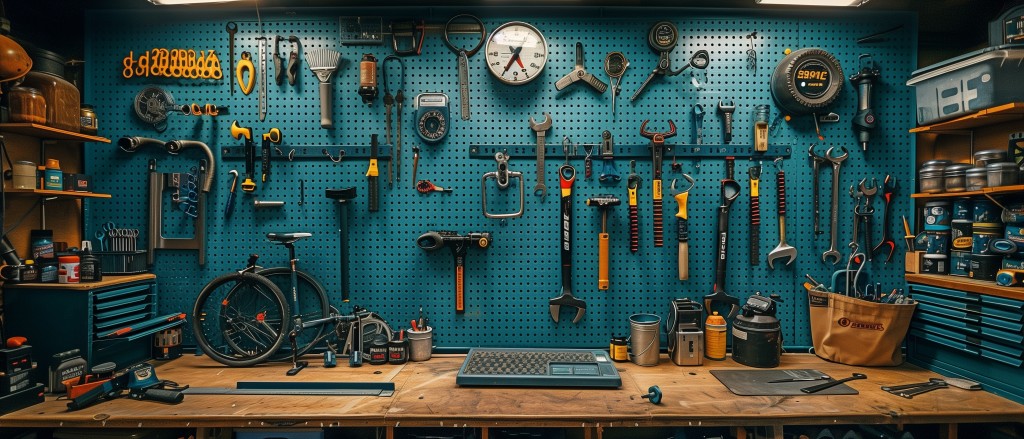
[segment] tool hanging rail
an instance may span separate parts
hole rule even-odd
[[[733,157],[739,159],[751,158],[768,160],[780,157],[787,158],[791,157],[792,149],[790,145],[770,145],[767,152],[755,152],[753,146],[727,144],[717,145],[693,145],[689,144],[671,145],[666,144],[663,151],[666,156],[674,154],[676,158],[720,158]],[[473,159],[486,159],[493,160],[494,155],[499,152],[504,152],[514,159],[529,159],[536,156],[536,145],[514,145],[472,144],[469,149],[469,157]],[[627,145],[615,144],[614,149],[614,157],[624,159],[647,158],[651,156],[649,144]],[[586,156],[585,147],[594,147],[600,151],[601,144],[579,143],[573,145],[575,151],[571,151],[568,158],[572,160],[583,160]],[[565,158],[561,145],[546,144],[544,157]]]

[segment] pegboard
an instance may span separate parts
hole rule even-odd
[[[652,246],[651,158],[635,157],[640,177],[640,251],[629,252],[626,180],[629,159],[614,162],[623,180],[616,185],[600,185],[601,162],[596,159],[594,179],[584,180],[582,159],[571,159],[579,174],[573,190],[573,292],[587,303],[586,317],[577,325],[566,310],[558,324],[549,317],[548,300],[560,294],[558,167],[563,136],[578,144],[599,144],[602,130],[611,130],[618,145],[643,145],[649,141],[638,134],[641,122],[650,118],[650,130],[664,130],[673,119],[680,133],[666,142],[684,149],[694,142],[693,104],[704,105],[704,144],[722,144],[722,117],[714,110],[720,100],[736,102],[733,145],[751,145],[755,105],[770,104],[769,77],[786,50],[817,46],[833,53],[850,76],[861,53],[871,53],[883,76],[873,95],[879,124],[867,152],[859,151],[850,122],[856,110],[856,90],[845,80],[843,93],[832,109],[842,121],[821,126],[825,140],[819,142],[808,117],[780,123],[769,142],[793,149],[785,164],[788,188],[787,239],[800,252],[794,264],[768,269],[765,256],[778,242],[773,158],[736,160],[736,177],[743,189],[730,214],[729,269],[725,290],[743,300],[756,291],[782,295],[779,311],[786,346],[799,350],[811,345],[803,274],[828,282],[832,272],[844,266],[852,228],[852,203],[846,188],[863,178],[895,176],[901,185],[894,200],[892,234],[900,236],[899,215],[909,215],[913,156],[913,96],[904,83],[916,64],[916,18],[911,14],[844,10],[831,14],[795,15],[776,12],[635,8],[477,8],[489,31],[509,20],[527,21],[541,30],[549,45],[549,61],[540,79],[519,87],[504,86],[489,76],[482,51],[470,59],[472,120],[461,120],[454,55],[436,32],[428,34],[421,56],[406,57],[402,164],[394,187],[387,186],[387,161],[381,161],[381,209],[367,212],[366,159],[275,161],[271,181],[258,186],[255,197],[239,192],[231,219],[224,218],[231,168],[243,172],[244,161],[221,157],[221,150],[239,151],[242,144],[229,136],[232,119],[261,133],[277,126],[284,133],[283,151],[291,145],[369,145],[369,133],[384,134],[384,107],[380,97],[369,107],[357,96],[359,59],[366,52],[381,60],[392,52],[389,46],[340,46],[339,16],[367,15],[414,14],[435,26],[466,10],[431,8],[420,11],[358,10],[263,11],[260,25],[254,11],[217,11],[201,14],[92,11],[87,18],[87,98],[100,116],[100,135],[115,139],[125,135],[205,141],[217,155],[214,187],[209,198],[207,264],[198,266],[195,251],[157,250],[156,262],[161,310],[189,311],[202,286],[217,275],[242,267],[248,254],[260,253],[264,265],[284,265],[287,251],[265,241],[269,231],[308,231],[314,237],[298,242],[299,266],[320,280],[339,307],[338,244],[339,205],[324,197],[324,189],[355,186],[359,196],[348,204],[351,302],[375,310],[397,328],[424,311],[435,329],[434,342],[442,349],[488,346],[605,347],[610,336],[628,334],[628,316],[637,313],[667,314],[670,298],[687,297],[697,300],[711,291],[714,278],[716,210],[725,163],[719,158],[664,157],[665,246]],[[343,61],[332,79],[334,130],[320,129],[318,83],[303,61],[297,86],[274,85],[270,71],[267,121],[258,121],[257,95],[229,94],[227,21],[238,23],[234,53],[255,52],[258,35],[299,36],[303,50],[329,48],[341,51]],[[88,145],[87,166],[98,192],[112,193],[112,200],[87,200],[87,234],[106,221],[146,230],[146,161],[156,159],[159,172],[185,172],[202,157],[192,151],[173,157],[154,148],[128,154],[111,145]],[[501,221],[484,218],[481,206],[481,175],[496,168],[493,158],[471,156],[472,145],[519,145],[531,152],[536,141],[527,119],[542,118],[547,111],[555,122],[546,137],[554,155],[546,161],[548,196],[534,197],[535,155],[512,155],[509,168],[525,175],[508,190],[486,189],[491,211],[508,212],[518,207],[518,183],[526,184],[525,216]],[[216,49],[226,76],[221,80],[122,79],[122,58],[154,47]],[[820,151],[845,145],[851,152],[841,171],[839,244],[844,260],[836,266],[823,264],[821,254],[827,249],[831,170],[820,172],[823,235],[812,234],[811,173],[805,150],[816,142]],[[415,246],[416,237],[430,230],[490,231],[494,238],[489,249],[470,248],[465,273],[466,313],[454,313],[452,254],[446,250],[428,253]],[[170,115],[167,131],[158,134],[135,118],[130,104],[137,91],[152,84],[166,88],[178,103],[212,103],[229,107],[218,118]],[[681,67],[695,50],[706,49],[712,54],[709,68],[655,79],[635,103],[628,99],[653,69],[659,56],[647,46],[647,31],[658,18],[675,22],[681,33],[671,64]],[[573,69],[576,41],[583,42],[587,69],[608,83],[601,61],[609,51],[622,51],[630,62],[613,117],[609,91],[601,95],[579,83],[557,92],[553,83]],[[444,92],[451,98],[451,132],[439,145],[424,145],[415,134],[412,100],[421,92]],[[674,161],[697,180],[690,196],[690,279],[678,281],[672,180],[682,176],[669,168]],[[611,193],[624,201],[609,212],[611,289],[597,290],[599,211],[584,205],[586,197]],[[748,252],[749,192],[747,168],[762,164],[760,265],[750,266]],[[903,257],[898,250],[891,263],[871,262],[866,270],[886,288],[903,287]],[[417,177],[455,191],[419,195],[410,177],[414,144],[422,148]],[[188,235],[192,221],[171,207],[165,192],[165,235]],[[881,42],[857,45],[857,38],[902,24]],[[283,208],[254,210],[253,199],[285,201]],[[882,202],[878,196],[873,241],[881,238]],[[756,71],[746,68],[751,41],[758,57]]]

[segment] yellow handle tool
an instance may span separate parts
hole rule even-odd
[[[246,95],[250,94],[253,89],[256,75],[255,74],[255,66],[251,59],[251,54],[248,52],[242,52],[241,59],[236,66],[236,75],[237,81],[242,92]],[[246,80],[246,72],[248,74]]]
[[[675,215],[678,219],[677,231],[678,247],[678,262],[679,280],[688,280],[688,219],[687,204],[689,191],[694,185],[694,180],[687,173],[682,176],[689,182],[689,186],[683,191],[673,196],[678,205],[678,210]],[[675,190],[675,180],[672,183],[672,190]]]
[[[621,203],[619,198],[609,194],[603,194],[598,196],[586,199],[587,206],[598,208],[602,216],[602,227],[599,236],[599,273],[598,286],[599,290],[607,290],[610,288],[609,263],[609,246],[610,236],[607,232],[607,221],[608,209]]]
[[[233,138],[238,139],[245,138],[245,146],[246,174],[241,186],[242,190],[246,192],[253,192],[256,187],[254,176],[255,158],[255,144],[252,139],[252,129],[247,127],[242,127],[238,125],[237,121],[233,121],[230,128],[230,132]]]

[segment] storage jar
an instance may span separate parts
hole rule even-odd
[[[82,133],[94,135],[98,133],[98,118],[92,106],[87,104],[82,104],[80,112],[80,130]]]
[[[9,94],[10,118],[11,122],[19,122],[41,124],[46,124],[47,106],[46,101],[40,91],[34,88],[17,86],[10,89]]]
[[[966,191],[978,191],[988,187],[987,170],[985,167],[977,167],[966,170]]]
[[[943,173],[946,167],[952,163],[948,160],[933,160],[923,163],[919,172],[919,191],[922,193],[942,193],[945,189],[943,179]]]
[[[1018,166],[1014,163],[1006,162],[999,162],[986,164],[988,187],[993,187],[1013,185],[1017,184],[1020,171]]]
[[[16,161],[13,166],[13,185],[15,189],[36,189],[37,168],[35,163],[30,161]]]
[[[1007,158],[1007,151],[1004,149],[992,149],[979,151],[974,153],[975,167],[984,167],[991,163],[1004,162]]]
[[[25,77],[23,84],[38,89],[46,101],[46,125],[51,127],[79,133],[81,123],[80,114],[80,93],[72,84],[61,77],[51,73],[36,71],[30,71]]]
[[[973,167],[968,164],[953,164],[946,167],[943,172],[944,188],[946,192],[962,192],[966,190],[966,171]]]

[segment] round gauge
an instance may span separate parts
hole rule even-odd
[[[419,135],[424,141],[432,143],[437,142],[444,138],[447,133],[448,127],[447,116],[440,111],[431,109],[425,112],[420,116],[417,125],[417,131]]]
[[[608,76],[612,78],[617,78],[622,76],[629,65],[628,61],[624,54],[620,52],[611,52],[606,57],[604,63],[604,68]]]
[[[665,21],[657,23],[650,29],[648,37],[649,45],[657,51],[662,52],[670,51],[676,46],[678,37],[678,31],[676,26],[670,22]]]
[[[501,82],[511,85],[520,85],[525,84],[537,78],[543,70],[548,57],[548,48],[547,43],[542,34],[530,24],[522,22],[509,22],[500,26],[493,31],[486,41],[486,60],[489,71]]]

